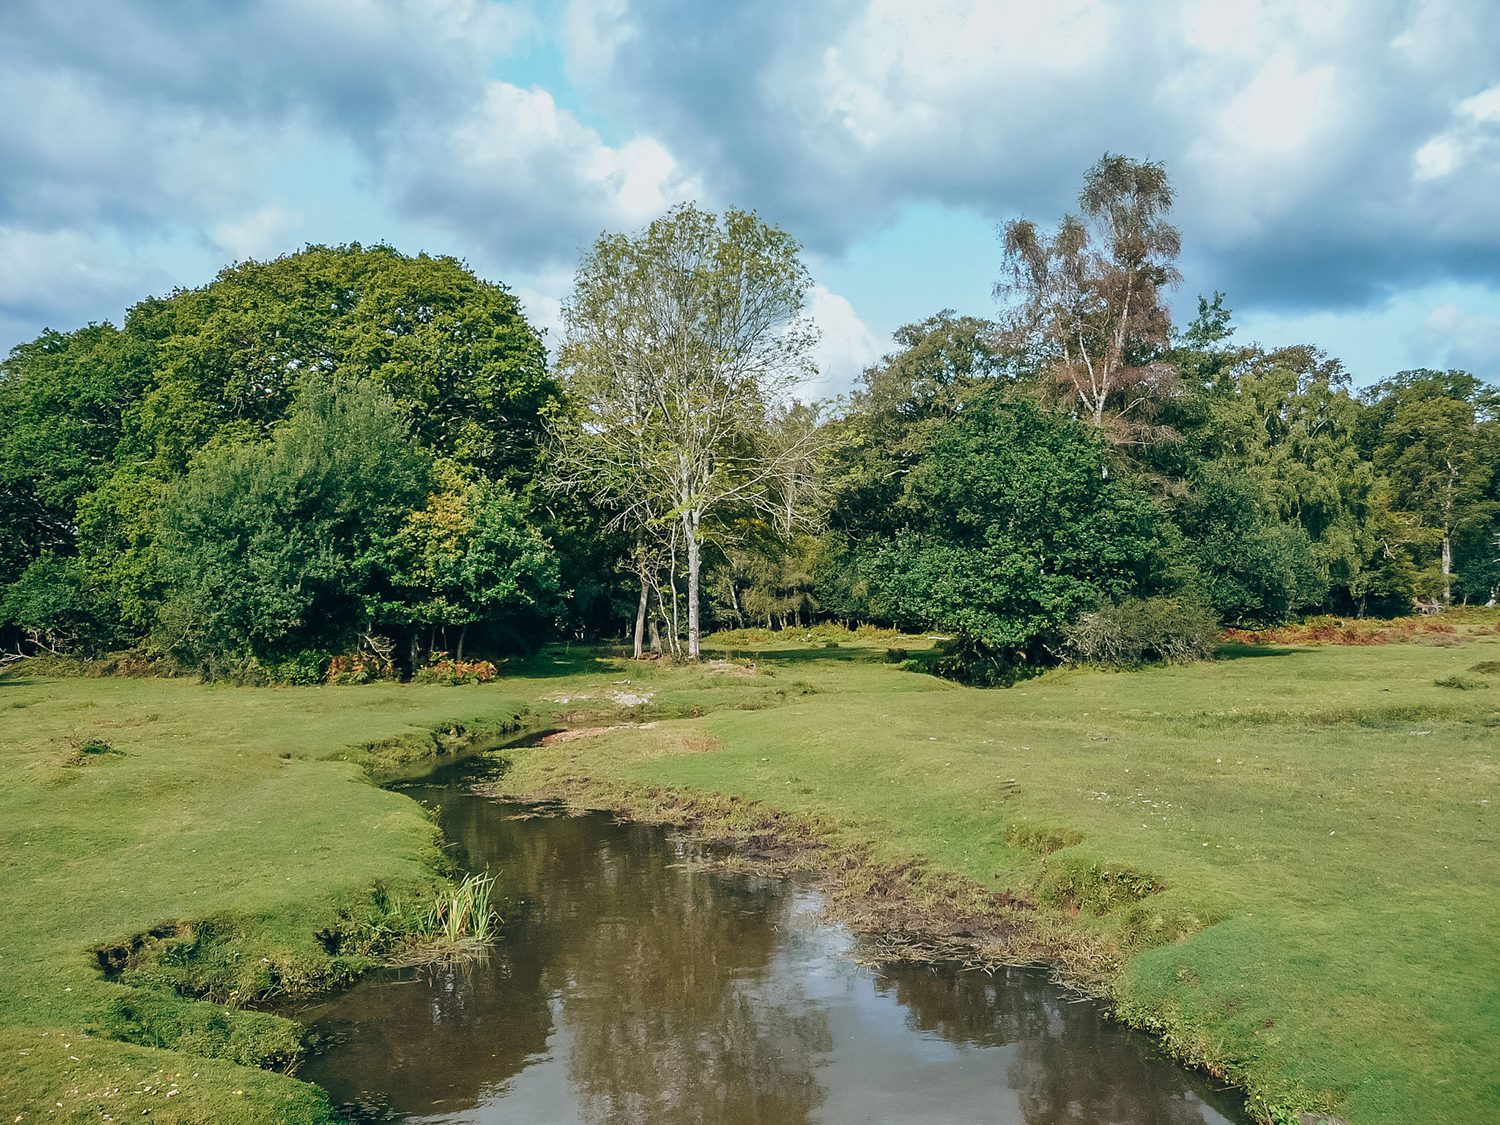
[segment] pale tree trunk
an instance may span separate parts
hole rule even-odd
[[[1441,567],[1443,583],[1443,600],[1445,605],[1451,604],[1451,580],[1452,560],[1451,537],[1454,522],[1453,515],[1455,504],[1455,497],[1459,476],[1459,469],[1450,458],[1446,463],[1448,474],[1443,503],[1443,534],[1441,546]]]
[[[728,579],[728,589],[731,596],[731,604],[738,625],[743,627],[745,623],[744,616],[737,599],[737,592],[735,583],[732,573]]]
[[[640,575],[640,592],[633,636],[633,657],[638,660],[642,659],[644,652],[643,648],[645,627],[648,603],[648,583],[644,571]]]
[[[468,624],[466,623],[461,626],[457,641],[455,657],[457,661],[462,662],[463,656],[464,646]]]
[[[1452,560],[1451,538],[1445,530],[1441,545],[1441,565],[1443,585],[1443,600],[1445,605],[1451,604],[1451,582]]]
[[[701,566],[700,545],[698,537],[698,513],[690,512],[684,514],[683,520],[687,551],[688,607],[688,659],[697,660],[700,656],[700,572]]]

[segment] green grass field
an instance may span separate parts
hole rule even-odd
[[[224,1059],[272,1057],[297,1042],[294,1025],[226,1003],[186,1002],[144,980],[130,987],[102,979],[94,947],[122,942],[163,923],[210,920],[214,980],[251,989],[277,979],[285,990],[359,968],[330,958],[313,933],[337,920],[340,908],[358,908],[377,879],[399,888],[430,885],[436,856],[431,826],[416,804],[369,784],[357,763],[318,760],[374,740],[389,740],[384,758],[430,746],[427,730],[459,721],[496,725],[515,713],[511,697],[492,691],[482,700],[461,689],[395,687],[264,690],[214,688],[176,680],[78,679],[35,681],[16,675],[0,680],[0,1050],[0,1105],[12,1120],[99,1120],[101,1115],[171,1121],[319,1121],[329,1117],[325,1100],[314,1087]],[[345,755],[369,760],[369,750]]]
[[[413,803],[369,785],[360,767],[396,756],[433,728],[491,729],[523,710],[581,721],[657,718],[657,724],[512,752],[516,787],[566,775],[734,794],[834,821],[887,856],[923,856],[935,866],[1056,904],[1058,924],[1082,927],[1119,955],[1111,986],[1124,1015],[1248,1082],[1265,1106],[1334,1109],[1354,1123],[1493,1122],[1500,1111],[1500,857],[1491,820],[1500,780],[1500,674],[1473,668],[1500,659],[1500,636],[1454,644],[1395,644],[1361,648],[1243,648],[1213,664],[1130,673],[1056,672],[1005,691],[969,690],[885,663],[881,641],[826,647],[784,636],[751,652],[756,668],[672,668],[555,652],[488,688],[226,689],[172,681],[0,679],[0,823],[6,864],[0,874],[0,1105],[30,1120],[121,1120],[149,1108],[158,1120],[318,1120],[327,1111],[315,1089],[286,1077],[228,1062],[289,1033],[269,1016],[177,997],[146,977],[127,985],[102,979],[92,950],[168,922],[220,919],[213,971],[260,981],[269,962],[288,980],[331,971],[313,932],[380,880],[394,886],[431,880],[434,855],[429,825]],[[124,753],[79,754],[96,738]],[[1137,898],[1118,890],[1148,884],[1165,889]]]

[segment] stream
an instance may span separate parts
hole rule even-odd
[[[1093,1003],[1076,1001],[1036,970],[984,972],[948,966],[856,964],[851,935],[819,920],[817,890],[802,881],[714,871],[694,842],[674,830],[622,822],[606,814],[560,815],[469,793],[472,763],[400,788],[439,813],[464,869],[494,872],[507,899],[502,939],[476,960],[379,973],[297,1014],[325,1044],[299,1074],[322,1085],[354,1121],[775,1125],[870,1122],[1176,1125],[1246,1121],[1237,1097],[1173,1063],[1146,1037],[1110,1023]]]

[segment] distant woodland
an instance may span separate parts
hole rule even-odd
[[[1067,660],[1119,663],[1192,658],[1209,650],[1220,626],[1266,626],[1309,614],[1396,615],[1495,601],[1500,585],[1500,389],[1465,371],[1402,370],[1362,390],[1312,342],[1268,346],[1238,340],[1227,296],[1198,297],[1194,316],[1173,322],[1166,299],[1178,282],[1171,182],[1162,166],[1108,154],[1086,173],[1076,212],[1051,230],[1016,220],[999,232],[995,319],[939,311],[908,323],[845,398],[798,402],[817,336],[805,313],[810,280],[794,237],[749,213],[680,206],[636,233],[602,235],[581,262],[553,356],[508,290],[447,257],[407,256],[388,246],[313,246],[271,261],[232,264],[207,286],[140,300],[122,321],[42,333],[0,362],[0,640],[11,654],[68,653],[251,683],[382,678],[499,659],[559,637],[620,638],[638,653],[695,658],[709,630],[870,623],[947,635],[945,673],[994,684]]]

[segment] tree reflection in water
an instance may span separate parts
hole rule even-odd
[[[1199,1099],[1203,1084],[1155,1055],[1144,1041],[1102,1022],[1093,1006],[1071,1004],[1039,975],[897,966],[872,974],[850,963],[844,936],[805,918],[808,895],[786,882],[695,870],[690,845],[662,829],[619,824],[601,815],[516,819],[517,809],[436,785],[414,788],[413,796],[441,808],[441,822],[466,867],[494,871],[511,896],[504,939],[483,960],[370,980],[308,1013],[318,1029],[343,1038],[304,1071],[365,1119],[734,1125],[859,1121],[1113,1122],[1182,1124],[1225,1121]]]

